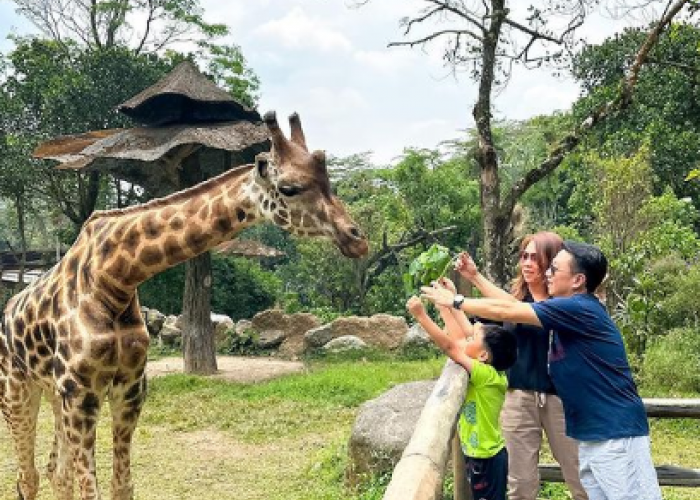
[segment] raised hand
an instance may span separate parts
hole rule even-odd
[[[454,283],[450,279],[446,277],[441,278],[437,280],[438,285],[452,292],[452,293],[456,293],[456,288]]]
[[[421,288],[421,298],[422,298],[434,303],[436,306],[449,307],[453,305],[455,293],[443,287],[431,287],[425,286]]]
[[[419,315],[425,314],[425,309],[421,301],[418,297],[414,295],[408,299],[407,304],[406,302],[406,307],[409,313],[414,317],[421,316]]]
[[[470,254],[466,252],[462,252],[458,257],[455,266],[455,270],[461,275],[468,280],[471,281],[476,278],[479,272]]]

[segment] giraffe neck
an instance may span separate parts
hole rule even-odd
[[[123,298],[132,296],[138,285],[152,276],[204,252],[233,236],[246,227],[261,220],[261,212],[252,197],[256,190],[253,166],[246,166],[225,173],[188,190],[135,207],[107,212],[99,212],[89,219],[84,230],[89,241],[93,242],[95,259],[89,265],[94,269],[93,274],[100,279],[106,289]]]

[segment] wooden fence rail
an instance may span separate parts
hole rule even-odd
[[[391,480],[382,500],[434,500],[440,498],[448,455],[452,449],[454,469],[454,500],[470,500],[470,492],[467,486],[458,439],[454,439],[457,418],[468,387],[468,373],[449,359],[422,411],[411,439],[394,470]],[[643,400],[648,417],[660,418],[700,418],[700,399],[665,399],[649,398]],[[700,470],[666,465],[656,466],[660,486],[700,487]],[[539,464],[541,481],[564,482],[559,466],[553,464]]]

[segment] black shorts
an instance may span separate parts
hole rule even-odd
[[[473,500],[507,500],[508,453],[505,447],[492,457],[484,459],[477,458],[465,457],[467,472],[467,477],[469,478]]]

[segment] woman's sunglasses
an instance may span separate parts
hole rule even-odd
[[[524,251],[520,253],[520,259],[523,263],[529,260],[535,262],[537,262],[537,253],[535,252],[528,252]]]

